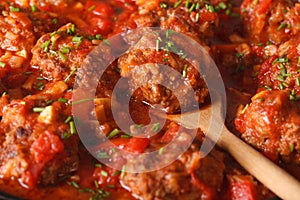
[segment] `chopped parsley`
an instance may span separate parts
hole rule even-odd
[[[101,171],[101,175],[105,176],[103,177],[108,177],[108,173],[106,171],[102,170]]]
[[[296,85],[299,86],[300,86],[300,81],[298,75],[296,78]]]
[[[132,136],[128,134],[123,134],[122,133],[121,138],[132,138]]]
[[[61,53],[66,54],[68,54],[70,52],[70,48],[65,46],[64,45],[61,49]]]
[[[77,189],[79,189],[80,188],[78,184],[79,183],[74,182],[76,181],[70,181],[72,182],[67,182],[67,184],[76,188]]]
[[[76,130],[74,121],[70,121],[69,123],[70,129],[70,133],[72,134],[76,134]]]
[[[162,155],[164,150],[164,149],[165,148],[161,147],[158,152],[159,155]]]
[[[289,146],[290,152],[293,152],[295,147],[295,145],[294,144],[290,144],[290,148]]]
[[[190,4],[189,0],[186,0],[185,7],[188,8],[189,6],[189,2]]]
[[[279,84],[279,89],[282,90],[284,89],[284,87],[282,83]]]
[[[120,178],[123,179],[125,175],[125,174],[126,170],[125,172],[126,166],[124,164],[122,167]]]
[[[238,52],[235,54],[237,58],[241,58],[245,55],[242,53]]]
[[[186,64],[185,63],[184,68],[182,74],[183,78],[186,78],[187,76],[187,69],[188,65]]]
[[[179,5],[180,7],[180,5],[182,2],[182,0],[177,1],[174,5],[174,8],[177,8]]]
[[[103,39],[103,42],[109,46],[111,45],[109,40],[105,39]]]
[[[282,83],[283,85],[284,86],[287,88],[290,86],[285,82]]]
[[[49,50],[49,46],[51,41],[49,40],[45,41],[43,44],[42,42],[41,48],[43,48],[44,52],[48,52]]]
[[[58,20],[59,19],[55,18],[52,20],[52,24],[57,24]]]
[[[39,113],[45,110],[45,108],[43,107],[34,107],[33,110],[33,112]]]
[[[90,12],[94,10],[96,6],[94,5],[93,5],[89,7],[88,10]]]
[[[6,65],[6,63],[0,61],[0,67],[4,68]]]
[[[118,170],[119,171],[115,171],[112,175],[112,176],[116,176],[120,174],[122,172]]]
[[[31,6],[32,12],[37,12],[38,10],[38,8],[34,5]]]
[[[67,59],[67,58],[61,51],[59,52],[58,53],[58,54],[63,61],[66,61]]]
[[[72,116],[68,116],[64,122],[66,124],[67,124],[72,120]]]
[[[210,12],[215,12],[215,10],[213,6],[213,5],[206,3],[208,4],[205,4],[206,9]]]
[[[192,4],[192,5],[189,9],[188,11],[191,12],[193,11],[196,5],[194,4]]]
[[[154,132],[155,133],[159,131],[161,126],[160,123],[155,123],[152,127],[152,132]]]
[[[287,27],[287,23],[284,22],[282,23],[277,27],[277,31],[279,31]]]
[[[94,165],[96,168],[101,168],[102,166],[102,164],[98,163]]]
[[[200,8],[200,3],[198,2],[195,7],[196,8],[194,9],[198,11]]]
[[[220,2],[215,9],[218,10],[226,10],[227,6],[224,2]]]
[[[160,4],[161,9],[162,8],[167,8],[168,6],[166,3],[162,2]]]
[[[241,112],[241,114],[245,114],[245,113],[249,106],[249,104],[246,104],[246,105]]]
[[[198,22],[199,20],[200,14],[198,13],[196,13],[195,21]]]
[[[64,132],[62,138],[62,139],[66,139],[70,138],[71,134],[67,133],[69,132]]]
[[[15,7],[11,6],[9,6],[10,12],[20,12],[20,8]]]
[[[160,44],[159,46],[160,43],[160,40],[158,39],[156,39],[156,51],[159,51]]]
[[[69,75],[65,78],[64,82],[68,82],[71,77],[76,73],[77,69],[76,67],[75,69],[73,69]]]
[[[120,132],[117,128],[115,129],[109,133],[108,138],[109,139],[113,138],[114,137],[120,133]]]
[[[94,37],[98,40],[102,39],[102,35],[100,34],[98,34]]]
[[[75,36],[72,38],[72,42],[76,43],[76,47],[79,47],[83,41],[83,36]]]
[[[285,80],[284,76],[280,74],[280,75],[277,76],[277,78],[278,80],[284,82],[282,81],[286,81]]]
[[[94,98],[84,98],[86,99],[77,100],[79,101],[72,102],[72,105],[74,105],[86,102],[94,100]]]
[[[106,153],[107,152],[102,151],[101,151],[97,153],[97,158],[102,159],[107,159],[111,157]]]
[[[174,31],[170,29],[169,28],[166,32],[166,38],[169,39],[169,38],[173,33]]]
[[[58,99],[59,102],[66,103],[68,102],[68,99],[62,98],[62,97]]]

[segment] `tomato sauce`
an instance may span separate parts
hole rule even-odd
[[[152,82],[136,90],[129,103],[130,114],[135,124],[130,131],[133,135],[141,129],[146,137],[142,138],[135,137],[119,130],[111,112],[112,91],[119,78],[125,78],[137,84],[144,79],[137,72],[150,76],[157,70],[155,65],[148,65],[149,68],[136,68],[145,63],[161,63],[169,65],[183,76],[184,80],[191,85],[196,92],[198,104],[202,105],[209,102],[209,93],[205,81],[190,63],[164,50],[154,51],[148,49],[128,51],[108,67],[98,85],[96,99],[92,100],[87,97],[87,91],[82,90],[82,101],[76,101],[72,98],[74,78],[87,55],[101,42],[114,46],[107,41],[110,36],[141,27],[159,27],[180,32],[192,38],[209,51],[221,72],[229,96],[227,124],[232,131],[257,148],[270,159],[279,163],[290,172],[299,178],[298,154],[297,137],[291,137],[278,150],[278,139],[288,131],[289,124],[298,123],[300,110],[297,101],[300,85],[298,74],[299,61],[296,44],[286,51],[289,56],[270,55],[270,45],[280,45],[280,39],[285,42],[288,37],[278,34],[269,45],[266,37],[271,37],[274,27],[269,30],[264,21],[273,1],[257,1],[246,0],[242,2],[222,0],[202,1],[117,0],[113,1],[103,0],[59,0],[24,1],[16,0],[10,2],[0,1],[0,22],[4,24],[0,29],[0,91],[2,95],[0,99],[0,150],[0,190],[20,198],[29,199],[90,199],[94,200],[103,199],[205,199],[209,200],[218,199],[251,200],[271,198],[275,196],[244,170],[225,152],[216,147],[207,157],[201,158],[199,150],[205,134],[199,129],[191,147],[166,168],[152,172],[134,174],[107,167],[92,157],[80,141],[75,125],[75,120],[81,121],[72,115],[72,105],[78,104],[92,111],[79,117],[90,119],[91,115],[96,115],[99,121],[86,125],[91,127],[96,124],[115,146],[115,149],[109,149],[109,143],[95,144],[102,138],[98,135],[91,135],[91,149],[102,153],[105,159],[112,159],[117,150],[124,150],[134,154],[140,154],[153,150],[158,151],[158,160],[163,155],[165,146],[177,138],[181,138],[181,143],[187,143],[191,138],[189,129],[184,129],[179,133],[180,124],[168,121],[146,128],[151,122],[150,116],[153,104],[163,106],[162,110],[171,113],[180,113],[179,101],[168,88]],[[256,92],[261,92],[252,98],[252,102],[248,109],[241,110],[241,104],[249,103],[249,98]],[[276,75],[280,72],[286,84],[284,91],[278,91],[283,83]],[[294,8],[287,7],[294,18],[297,14],[298,3]],[[116,160],[121,168],[126,161],[126,157]],[[94,102],[95,112],[87,106],[90,101]],[[261,121],[260,125],[257,121],[262,116],[269,121]],[[262,137],[261,131],[269,133],[267,138]],[[269,36],[263,35],[263,30],[268,30]],[[246,15],[253,12],[257,13],[253,16]],[[125,116],[122,122],[128,124]],[[298,44],[299,40],[295,39],[293,43]],[[257,45],[261,41],[265,46]],[[293,34],[297,36],[296,27]],[[122,118],[122,110],[118,113]],[[236,111],[240,111],[236,117]]]

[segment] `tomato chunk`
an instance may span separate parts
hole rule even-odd
[[[147,147],[148,147],[150,143],[149,139],[145,138],[129,138],[131,139],[123,138],[115,138],[117,139],[113,139],[110,141],[119,148],[134,153],[143,153]]]
[[[169,143],[176,137],[178,133],[179,125],[174,122],[171,122],[169,126],[168,125],[168,129],[165,133],[161,139],[161,142],[165,143]]]
[[[256,193],[254,185],[248,181],[245,181],[241,182],[237,182],[231,183],[230,193],[231,197],[232,200],[253,200],[257,199],[256,197]]]
[[[64,146],[62,142],[58,136],[48,131],[45,131],[45,132],[41,134],[37,140],[33,143],[30,149],[30,152],[33,156],[35,162],[38,163],[46,163],[52,159],[55,155],[56,154],[61,152],[64,150]]]

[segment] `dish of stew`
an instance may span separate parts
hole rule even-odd
[[[193,59],[185,60],[185,52],[190,48],[184,45],[173,54],[169,49],[175,49],[174,43],[155,40],[154,44],[147,40],[154,35],[147,27],[156,27],[166,31],[165,39],[175,32],[185,35],[203,47],[214,61],[221,74],[226,90],[226,115],[225,124],[234,134],[295,177],[300,180],[300,2],[294,0],[114,0],[0,0],[0,182],[0,199],[74,199],[91,200],[114,199],[167,200],[172,199],[205,200],[222,199],[243,200],[278,199],[274,194],[239,165],[227,152],[216,146],[204,157],[199,149],[205,138],[205,133],[196,129],[196,136],[192,139],[191,131],[168,119],[163,123],[152,123],[149,114],[153,107],[167,114],[180,114],[182,104],[173,91],[162,84],[165,80],[175,87],[177,93],[185,94],[185,84],[189,84],[194,92],[193,98],[185,97],[183,104],[189,106],[193,100],[201,107],[210,104],[210,92],[200,70],[195,70]],[[192,140],[191,145],[170,164],[159,169],[140,173],[127,172],[123,165],[138,155],[156,150],[159,156],[164,159],[164,147],[176,138],[183,144]],[[88,98],[88,89],[74,87],[78,76],[85,87],[91,79],[84,76],[93,72],[95,65],[90,65],[89,55],[101,44],[112,47],[132,46],[106,67],[95,89],[95,99]],[[131,128],[124,132],[116,121],[111,109],[112,105],[121,106],[124,102],[118,101],[113,90],[120,79],[131,81],[129,87],[120,89],[130,91],[129,110],[133,123],[124,115],[124,110],[120,109],[117,114],[122,123]],[[92,133],[88,149],[81,139],[77,125],[81,122],[73,114],[73,105],[82,105],[86,114],[82,117],[88,120],[96,116],[97,120],[85,125],[87,134],[91,134],[89,130],[96,129],[106,136],[115,148],[107,148],[107,142],[101,143],[101,136]],[[163,77],[158,64],[163,64],[180,74],[184,84],[178,84],[172,76]],[[127,40],[112,43],[108,38],[128,33]],[[111,168],[98,160],[114,161],[119,168]],[[160,46],[164,48],[134,48],[141,44]],[[80,100],[73,100],[75,89],[82,96]],[[120,149],[132,153],[115,157]],[[98,150],[98,157],[92,156],[89,148]],[[100,52],[99,59],[110,57],[104,52]],[[140,28],[144,28],[134,36],[129,34]],[[92,101],[93,108],[85,105]],[[139,133],[148,137],[136,137]]]

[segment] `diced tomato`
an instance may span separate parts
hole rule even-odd
[[[64,150],[64,146],[62,142],[58,136],[48,131],[46,131],[40,135],[37,140],[35,140],[30,149],[30,152],[34,159],[34,162],[39,163],[44,163],[44,164],[51,160],[55,155],[56,154],[61,152]]]
[[[205,12],[201,12],[200,15],[201,17],[199,18],[199,22],[203,23],[204,22],[215,22],[217,20],[218,16],[217,14],[213,12],[208,12],[209,11]]]
[[[253,200],[257,199],[256,196],[256,191],[254,185],[248,181],[244,181],[242,182],[235,182],[231,183],[230,187],[230,191],[231,199],[234,200]]]
[[[258,11],[259,14],[261,14],[265,13],[270,6],[270,5],[272,1],[273,0],[259,0],[256,5],[253,0],[244,0],[241,6],[241,10],[249,9],[252,8]]]
[[[259,0],[259,3],[257,4],[258,12],[261,14],[266,13],[267,9],[269,8],[272,1],[273,0]]]
[[[112,30],[114,14],[114,10],[110,4],[99,1],[91,0],[85,4],[86,16],[87,21],[88,19],[88,24],[90,25],[87,29],[88,32],[93,35],[97,34],[101,34],[105,35],[110,33]]]
[[[94,15],[101,16],[107,18],[111,17],[114,13],[114,11],[112,7],[106,3],[102,2],[94,1],[88,1],[85,6],[87,11],[93,13]]]
[[[92,34],[107,34],[111,32],[113,24],[109,19],[106,19],[102,17],[94,17],[89,20],[89,24],[93,27],[90,27],[89,32]]]
[[[169,143],[170,142],[176,137],[178,133],[179,125],[174,122],[171,122],[168,127],[168,129],[165,133],[161,139],[161,142],[165,143]]]
[[[147,147],[148,147],[150,143],[149,139],[145,138],[129,138],[131,139],[125,138],[115,138],[117,139],[112,139],[111,142],[119,148],[134,153],[143,153]]]
[[[32,157],[31,165],[28,170],[24,172],[20,180],[22,185],[23,183],[25,187],[32,188],[34,187],[38,179],[40,173],[43,168],[47,162],[49,162],[56,154],[61,152],[64,150],[64,146],[59,137],[56,135],[48,131],[45,131],[34,141],[30,149],[30,153]]]
[[[139,153],[143,153],[147,147],[148,147],[150,143],[149,139],[145,138],[131,138],[127,144],[125,146],[125,150],[130,151],[128,152]]]

